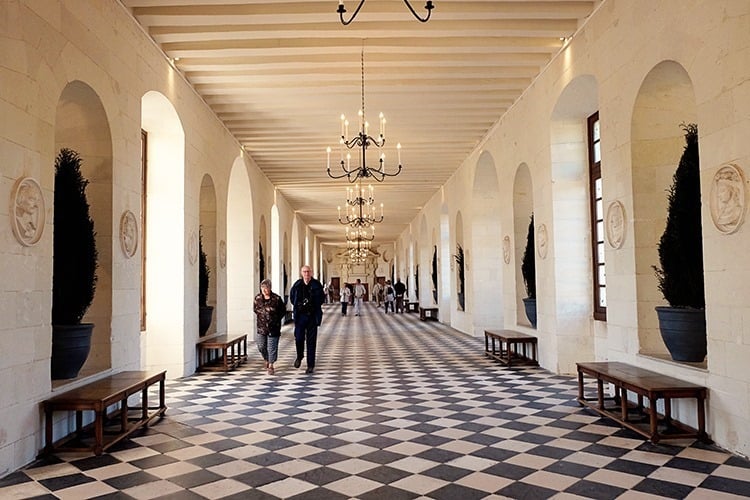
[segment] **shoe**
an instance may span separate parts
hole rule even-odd
[[[268,369],[269,367],[269,362],[267,361],[265,361],[265,368]]]
[[[309,367],[307,368],[305,373],[308,374],[312,374],[314,370],[312,367]]]
[[[275,371],[273,366],[269,366],[268,369],[268,373],[269,375],[273,375]]]
[[[301,363],[301,358],[296,358],[294,362],[294,366],[295,368],[299,368]]]

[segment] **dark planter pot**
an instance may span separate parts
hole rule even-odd
[[[204,336],[208,330],[211,324],[214,307],[212,306],[199,306],[199,336]]]
[[[71,379],[77,377],[89,354],[91,345],[91,340],[94,324],[87,323],[76,325],[52,325],[52,334],[51,380]]]
[[[531,324],[532,328],[537,328],[537,317],[536,298],[522,298],[525,308],[525,312],[528,319]]]
[[[662,338],[673,360],[687,362],[701,362],[705,359],[707,352],[705,309],[679,308],[659,305],[656,309]]]
[[[464,311],[465,311],[465,297],[464,293],[458,293],[458,300],[459,310]]]
[[[437,290],[432,290],[432,294],[434,301],[435,304],[437,304],[438,296]]]

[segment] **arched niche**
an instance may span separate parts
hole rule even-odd
[[[252,190],[244,159],[238,156],[233,163],[229,179],[227,202],[227,325],[228,331],[239,332],[252,332],[254,325],[253,303],[256,278],[253,257],[257,250],[257,245],[253,245],[254,239]]]
[[[474,327],[474,335],[483,335],[484,329],[501,327],[504,323],[503,315],[504,307],[500,285],[503,281],[504,264],[502,260],[502,228],[501,213],[503,208],[500,200],[499,185],[494,157],[485,150],[480,156],[475,168],[472,188],[471,209],[471,271],[467,276],[471,276],[471,305]]]
[[[216,192],[214,183],[210,175],[205,174],[202,179],[200,188],[199,207],[199,224],[202,242],[203,250],[205,252],[210,273],[207,305],[214,307],[214,316],[206,335],[210,335],[216,332],[218,323],[217,318],[217,289],[219,270],[217,255],[218,250]]]
[[[94,299],[82,322],[95,323],[92,336],[90,353],[79,374],[79,378],[112,368],[112,352],[116,343],[128,343],[128,339],[113,337],[112,330],[113,286],[112,278],[114,249],[119,247],[119,238],[113,237],[113,198],[112,167],[113,163],[112,140],[108,118],[99,96],[90,86],[80,81],[73,81],[66,85],[58,100],[55,117],[55,155],[64,147],[77,151],[82,160],[81,169],[82,176],[89,181],[86,192],[90,215],[94,222],[98,260],[97,281]]]
[[[513,186],[513,221],[514,261],[516,289],[516,323],[520,325],[531,326],[527,318],[522,300],[527,296],[521,269],[522,260],[526,244],[529,222],[534,210],[533,191],[531,174],[527,165],[523,163],[517,168]]]
[[[551,366],[556,366],[564,373],[575,373],[575,362],[583,358],[594,359],[594,347],[592,323],[594,298],[592,271],[591,216],[589,189],[588,118],[598,110],[598,84],[592,75],[583,75],[572,80],[561,93],[554,107],[550,120],[550,157],[552,180],[552,226],[550,248],[552,253],[550,263],[554,269],[554,304],[546,304],[555,308],[557,323],[555,335],[549,344],[554,352],[548,353]],[[614,185],[606,163],[602,163],[602,178],[600,182],[609,181],[608,187]]]
[[[188,260],[187,245],[197,245],[197,228],[186,232],[185,182],[185,134],[179,117],[171,102],[159,92],[149,91],[141,99],[141,127],[147,135],[146,216],[146,271],[146,366],[152,369],[166,369],[170,376],[180,376],[192,373],[194,367],[187,364],[194,359],[194,342],[185,342],[184,335],[187,327],[186,318],[193,318],[189,325],[198,337],[198,300],[187,300],[185,295],[174,290],[186,290],[186,274],[191,273],[191,289],[197,289],[197,258],[194,264]],[[189,241],[194,234],[196,241]]]
[[[654,67],[646,76],[638,92],[633,108],[631,128],[631,149],[635,259],[635,273],[636,279],[638,348],[640,353],[658,356],[669,356],[660,335],[654,306],[666,304],[658,290],[652,266],[659,264],[657,245],[666,223],[667,209],[667,193],[685,145],[684,133],[680,124],[697,123],[697,108],[693,86],[690,77],[681,65],[673,61],[663,61]]]

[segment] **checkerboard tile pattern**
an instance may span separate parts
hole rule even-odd
[[[167,383],[168,407],[166,418],[101,455],[63,453],[45,459],[0,480],[0,498],[227,499],[379,499],[618,498],[741,498],[750,496],[750,462],[694,440],[655,445],[582,408],[575,401],[577,390],[574,378],[555,375],[537,367],[507,368],[483,356],[483,339],[470,338],[436,322],[420,322],[414,314],[385,315],[372,305],[366,305],[363,316],[339,316],[337,307],[329,305],[319,334],[317,367],[313,375],[292,367],[294,348],[290,326],[285,327],[275,376],[266,374],[260,356],[252,351],[251,362],[230,373],[199,374]]]

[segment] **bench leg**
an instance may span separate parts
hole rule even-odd
[[[44,449],[45,453],[49,453],[52,451],[53,435],[53,413],[51,410],[45,409],[45,447]]]
[[[650,429],[651,437],[651,441],[657,444],[660,438],[658,432],[657,402],[656,398],[651,397],[649,400]]]
[[[580,406],[584,406],[582,402],[584,398],[584,377],[583,373],[579,368],[578,370],[578,394],[579,404]]]
[[[106,408],[101,408],[96,410],[95,411],[94,421],[95,437],[95,441],[93,449],[95,455],[100,456],[103,452],[103,431],[104,421],[106,417]]]

